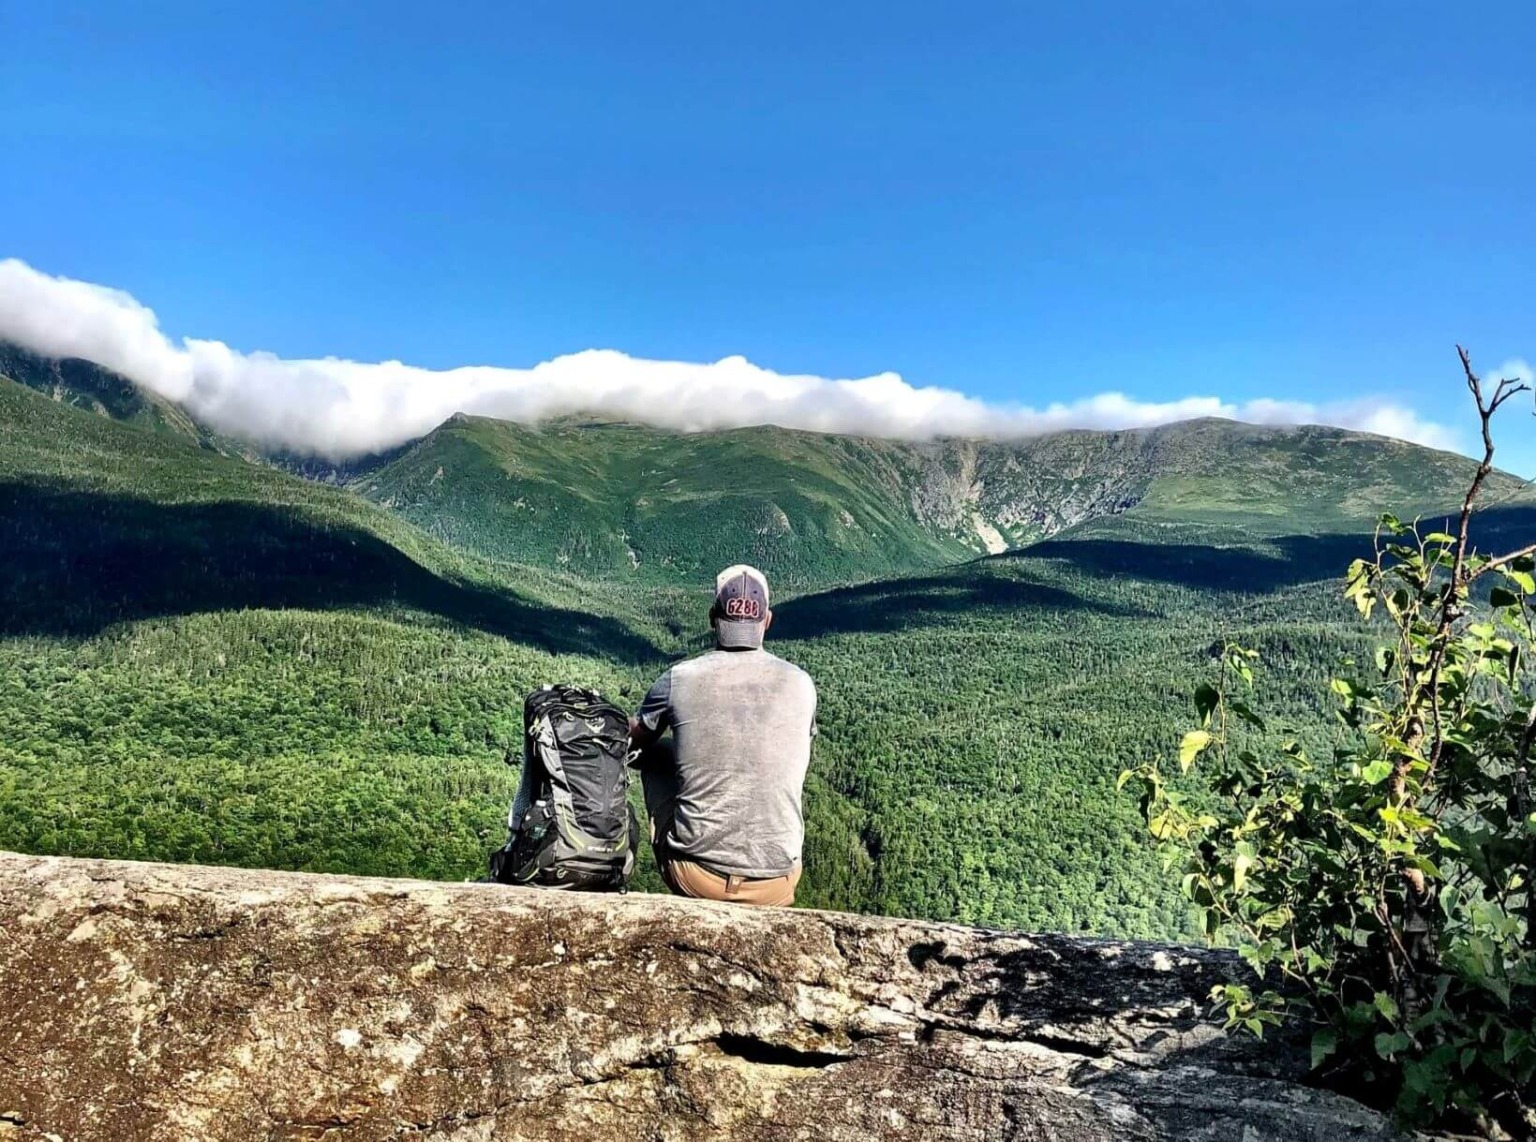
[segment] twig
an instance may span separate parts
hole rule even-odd
[[[1531,544],[1525,547],[1490,560],[1469,573],[1466,579],[1469,583],[1487,572],[1507,565],[1529,556],[1536,555],[1536,544]]]

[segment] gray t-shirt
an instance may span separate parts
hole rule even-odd
[[[721,873],[750,877],[774,877],[786,874],[801,857],[803,838],[802,789],[809,762],[817,699],[814,683],[803,670],[762,649],[715,650],[672,667],[660,677],[645,698],[637,717],[652,731],[672,730],[675,741],[677,787],[670,834],[663,839],[671,852]]]

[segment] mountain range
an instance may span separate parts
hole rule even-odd
[[[1143,430],[1066,432],[1015,441],[948,439],[920,442],[822,434],[768,426],[686,434],[590,417],[527,425],[459,414],[402,449],[340,465],[261,449],[203,427],[177,406],[88,361],[47,359],[0,342],[0,374],[65,403],[220,452],[343,485],[448,543],[494,559],[650,583],[695,583],[716,567],[747,557],[788,587],[803,588],[947,565],[1026,546],[1081,524],[1132,511],[1137,521],[1229,527],[1249,536],[1348,531],[1369,524],[1388,501],[1413,516],[1453,505],[1468,469],[1464,458],[1391,439],[1322,426],[1263,427],[1209,418]]]
[[[1230,637],[1258,646],[1269,665],[1260,705],[1275,726],[1325,749],[1344,731],[1323,715],[1327,678],[1371,636],[1338,598],[1337,576],[1369,544],[1378,513],[1432,517],[1457,505],[1473,467],[1465,458],[1365,434],[1315,427],[1277,428],[1204,420],[1139,431],[1066,433],[1026,440],[903,442],[760,427],[689,435],[587,416],[528,426],[459,415],[403,449],[343,465],[273,453],[202,426],[176,406],[89,362],[53,360],[0,344],[0,539],[0,849],[393,874],[476,876],[512,789],[522,693],[555,678],[598,686],[631,703],[667,661],[704,646],[707,587],[718,567],[744,559],[765,568],[776,589],[775,647],[818,679],[822,729],[808,792],[806,903],[1026,928],[1178,936],[1187,921],[1113,781],[1119,770],[1175,745],[1213,646]],[[1517,479],[1494,474],[1487,530],[1536,531],[1536,501]]]
[[[1265,428],[1209,419],[1138,431],[1067,433],[1013,442],[946,440],[921,443],[817,434],[768,426],[698,434],[671,433],[630,424],[566,420],[533,427],[458,415],[349,486],[447,541],[492,557],[564,568],[589,576],[631,575],[644,581],[698,581],[715,567],[748,558],[785,585],[803,587],[935,567],[1026,546],[1082,523],[1134,510],[1139,519],[1233,525],[1259,536],[1293,529],[1346,531],[1370,520],[1384,498],[1428,511],[1444,507],[1467,469],[1461,458],[1378,437],[1326,428]]]

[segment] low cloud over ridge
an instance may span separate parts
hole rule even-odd
[[[735,356],[711,364],[638,359],[610,349],[567,354],[525,369],[479,366],[431,371],[394,361],[369,364],[337,359],[285,360],[268,353],[238,351],[219,341],[185,338],[176,345],[161,331],[153,311],[122,290],[44,274],[16,259],[0,260],[0,337],[43,355],[80,357],[100,363],[179,403],[212,428],[278,447],[339,459],[393,447],[424,434],[458,411],[526,423],[585,410],[689,432],[770,423],[785,427],[909,439],[943,436],[1020,437],[1073,428],[1112,429],[1146,427],[1213,415],[1262,424],[1318,423],[1378,433],[1440,448],[1456,447],[1456,434],[1403,406],[1376,398],[1325,404],[1264,399],[1235,404],[1202,395],[1151,403],[1110,392],[1040,409],[987,402],[953,390],[914,386],[892,372],[854,380],[778,374]]]

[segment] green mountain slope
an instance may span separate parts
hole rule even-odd
[[[754,561],[783,585],[876,575],[964,558],[973,548],[925,527],[913,516],[904,499],[911,477],[903,450],[880,442],[761,428],[687,436],[628,424],[566,421],[533,427],[458,415],[390,463],[355,482],[354,487],[448,542],[496,556],[602,576],[625,576],[644,582],[698,581],[705,571],[743,560]]]
[[[1087,521],[1125,514],[1145,523],[1234,527],[1253,536],[1357,530],[1390,502],[1408,515],[1447,509],[1455,503],[1471,470],[1465,458],[1368,435],[1324,428],[1263,428],[1212,419],[1135,432],[1072,432],[1024,441],[911,443],[760,428],[688,435],[624,424],[566,421],[533,428],[460,415],[354,483],[353,487],[451,544],[493,556],[643,582],[698,582],[720,566],[743,559],[759,564],[784,586],[804,588],[950,564],[978,554],[1018,547]]]
[[[0,341],[0,375],[43,394],[56,402],[148,430],[161,435],[186,439],[218,452],[255,457],[257,450],[214,432],[199,424],[175,402],[142,388],[116,372],[89,361],[76,358],[57,359],[40,356],[10,342]]]
[[[99,629],[121,619],[253,606],[301,606],[311,609],[396,608],[420,611],[553,648],[633,655],[650,646],[612,622],[605,625],[586,612],[566,612],[559,601],[582,593],[552,576],[523,576],[544,585],[527,598],[511,587],[507,571],[432,540],[401,519],[341,490],[304,481],[273,469],[209,452],[186,439],[86,414],[0,379],[0,494],[4,509],[0,553],[9,573],[0,579],[0,630],[69,632]]]
[[[1203,419],[1144,430],[1106,433],[1073,432],[1017,443],[978,446],[979,507],[1000,528],[1025,540],[1059,532],[1063,526],[1126,512],[1146,521],[1200,521],[1239,525],[1254,535],[1348,531],[1373,521],[1388,503],[1407,515],[1443,510],[1458,504],[1473,469],[1467,458],[1375,435],[1321,426],[1258,426],[1217,419]],[[1516,481],[1499,475],[1500,490],[1514,489]],[[1070,509],[1052,514],[1054,503],[1066,503]]]

